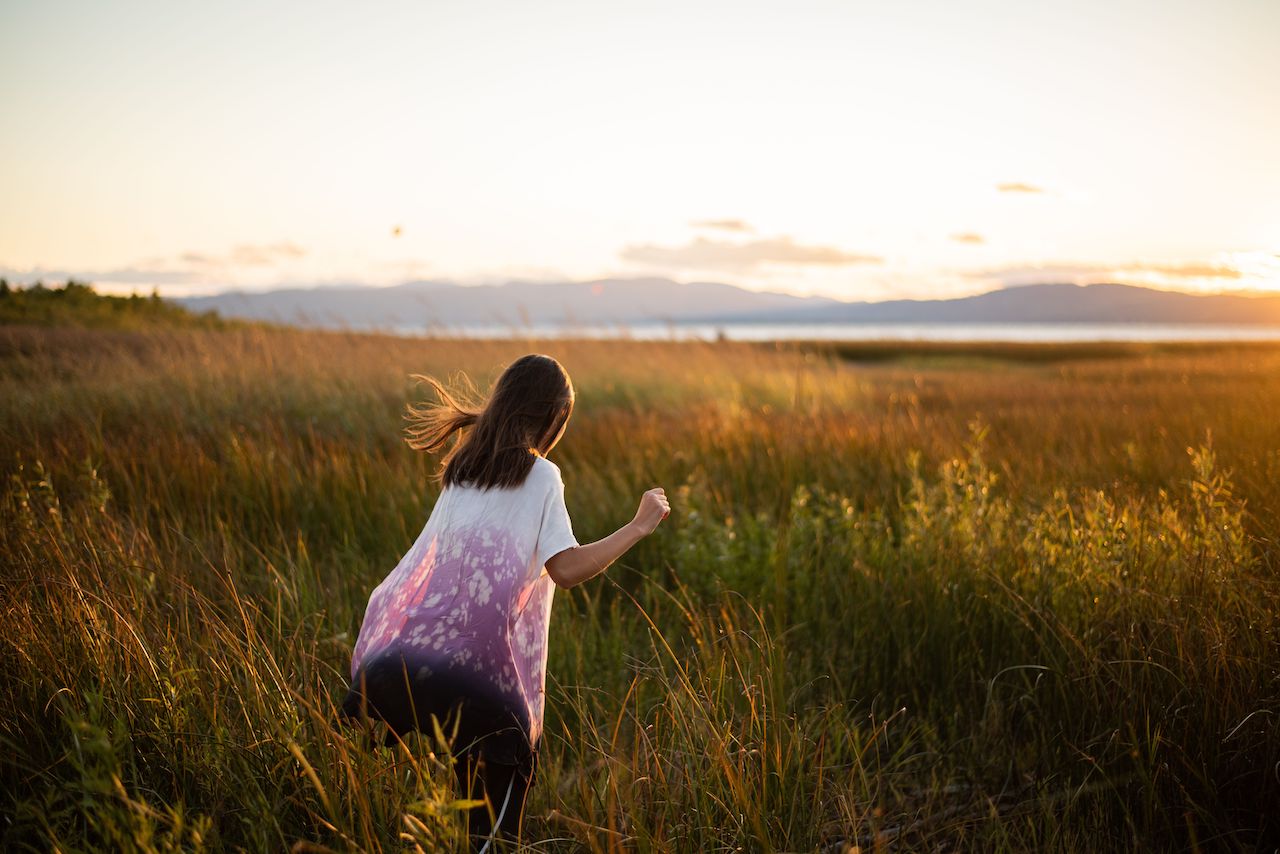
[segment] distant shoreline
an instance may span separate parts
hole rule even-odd
[[[548,324],[521,326],[483,325],[437,326],[433,327],[407,326],[348,328],[351,332],[378,332],[404,337],[490,339],[508,340],[524,338],[561,339],[583,338],[676,341],[708,341],[723,340],[748,342],[793,341],[941,343],[1068,343],[1133,342],[1138,343],[1280,341],[1280,325],[1203,324],[1185,323],[1072,323],[1034,322],[973,324],[936,322],[911,324],[875,323],[806,324],[802,323],[691,323],[569,326]]]

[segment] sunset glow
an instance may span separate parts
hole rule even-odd
[[[1114,281],[1199,292],[1280,290],[1280,50],[1280,4],[1263,0],[1199,3],[922,3],[465,3],[309,4],[9,3],[0,14],[0,95],[7,127],[0,145],[0,273],[13,281],[85,279],[113,289],[181,294],[292,284],[581,279],[653,275],[858,299],[954,296],[1020,283]]]

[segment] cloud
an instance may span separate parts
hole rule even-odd
[[[189,250],[170,256],[158,256],[142,259],[122,267],[73,270],[39,267],[22,270],[0,266],[0,275],[20,282],[44,281],[50,283],[73,279],[90,283],[140,285],[187,285],[229,281],[235,278],[234,269],[277,267],[289,261],[303,258],[308,254],[306,249],[288,241],[267,244],[240,244],[223,254],[212,254]]]
[[[1242,275],[1241,271],[1230,266],[1200,263],[1192,263],[1179,265],[1150,265],[1136,264],[1118,268],[1124,270],[1149,271],[1172,277],[1240,279]]]
[[[969,232],[964,232],[951,235],[951,239],[957,242],[969,244],[985,244],[985,238],[980,234]]]
[[[1046,192],[1042,188],[1029,184],[1018,182],[1009,182],[996,185],[997,191],[1004,193],[1022,193],[1037,194]]]
[[[23,270],[7,267],[0,267],[0,277],[27,283],[41,281],[50,284],[72,279],[92,283],[153,284],[185,284],[203,281],[203,276],[195,271],[183,269],[158,269],[153,267],[135,266],[102,270],[72,270],[38,267]]]
[[[142,266],[161,266],[174,263],[185,266],[201,268],[250,267],[269,267],[305,257],[308,253],[306,249],[288,240],[270,244],[239,244],[224,254],[210,254],[192,250],[184,251],[171,259],[161,258],[154,258],[141,263]]]
[[[741,219],[717,219],[715,220],[700,220],[689,223],[693,228],[719,230],[748,233],[756,231],[753,226]]]
[[[287,241],[266,245],[241,245],[234,248],[230,256],[232,264],[248,266],[273,266],[281,262],[299,259],[307,255],[307,251],[296,244]]]
[[[666,268],[741,271],[755,269],[765,265],[820,265],[833,266],[882,263],[883,259],[877,256],[851,253],[832,247],[797,244],[788,236],[755,240],[742,243],[713,240],[701,237],[683,246],[667,247],[650,244],[631,245],[623,248],[619,254],[623,260]]]
[[[176,257],[182,263],[200,267],[258,267],[275,266],[281,263],[302,258],[308,254],[306,249],[292,242],[283,241],[270,244],[243,244],[235,246],[230,252],[222,255],[214,255],[193,251],[186,251]]]
[[[1172,264],[1168,263],[1128,262],[1108,265],[1091,263],[1061,262],[1042,265],[1019,265],[965,272],[964,277],[975,279],[996,279],[1006,286],[1032,283],[1102,281],[1107,279],[1126,278],[1126,274],[1136,274],[1141,277],[1162,277],[1168,279],[1221,279],[1236,280],[1243,277],[1242,271],[1229,265],[1196,262]]]
[[[238,244],[226,253],[214,254],[192,250],[184,251],[174,256],[153,257],[136,262],[132,267],[138,271],[172,274],[175,269],[197,275],[206,275],[212,271],[219,271],[229,268],[264,267],[275,267],[307,256],[308,250],[288,240],[269,244]],[[121,275],[130,271],[119,271]]]

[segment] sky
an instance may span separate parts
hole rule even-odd
[[[1199,292],[1280,290],[1280,2],[1273,0],[1171,0],[771,2],[693,0],[489,2],[84,2],[0,0],[0,274],[12,281],[83,279],[105,290],[184,294],[316,284],[388,285],[416,279],[480,282],[658,276],[853,299],[950,297],[1026,283],[1114,281]]]

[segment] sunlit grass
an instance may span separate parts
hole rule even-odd
[[[659,483],[673,496],[673,516],[604,578],[558,598],[552,628],[545,755],[525,831],[538,850],[809,850],[842,844],[898,850],[1248,849],[1277,839],[1280,582],[1276,577],[1280,463],[1280,347],[924,348],[795,348],[726,343],[433,341],[258,329],[122,332],[0,328],[3,604],[3,843],[31,850],[245,848],[251,850],[448,850],[460,838],[447,758],[425,739],[381,749],[333,720],[366,597],[421,530],[433,501],[432,463],[399,440],[403,404],[419,393],[409,374],[466,371],[482,386],[511,358],[533,349],[561,358],[579,386],[579,409],[558,452],[578,539],[599,537],[628,519],[641,490]]]

